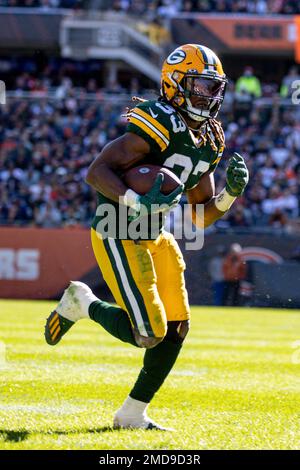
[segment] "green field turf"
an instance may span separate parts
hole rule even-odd
[[[115,431],[110,428],[114,412],[126,397],[140,369],[143,351],[120,342],[111,337],[95,323],[84,320],[74,326],[58,346],[52,348],[45,343],[43,333],[45,318],[54,306],[53,302],[31,301],[0,301],[0,439],[0,449],[300,449],[300,312],[279,310],[193,308],[191,331],[176,366],[149,408],[149,415],[160,424],[175,428],[177,432],[130,430]]]

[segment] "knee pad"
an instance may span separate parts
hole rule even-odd
[[[190,321],[187,320],[183,321],[172,321],[168,322],[168,329],[165,338],[166,339],[176,344],[182,344],[189,330],[189,322]]]
[[[146,337],[141,335],[136,331],[134,331],[134,337],[136,342],[139,347],[149,349],[153,348],[159,344],[164,338],[152,337]]]

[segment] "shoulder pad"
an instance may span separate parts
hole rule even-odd
[[[151,117],[159,122],[172,133],[184,132],[187,130],[187,126],[179,115],[175,108],[168,104],[160,101],[148,101],[143,103],[145,112],[152,116]]]

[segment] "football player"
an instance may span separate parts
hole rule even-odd
[[[248,181],[248,171],[243,158],[238,153],[230,158],[226,174],[226,186],[219,194],[215,195],[214,173],[224,149],[224,134],[220,123],[216,119],[223,100],[227,81],[220,61],[214,52],[207,47],[195,44],[186,44],[174,50],[165,61],[162,68],[160,97],[156,100],[146,101],[142,100],[126,114],[129,122],[124,135],[109,143],[90,166],[86,180],[98,193],[98,209],[104,204],[112,204],[118,212],[122,205],[131,210],[129,221],[140,216],[142,209],[151,215],[152,211],[157,211],[157,203],[170,208],[177,204],[184,190],[191,205],[193,223],[205,228],[224,215],[236,198],[242,194]],[[170,372],[178,356],[189,329],[190,311],[184,277],[185,263],[177,243],[172,235],[160,228],[154,239],[124,239],[118,234],[114,237],[108,237],[101,233],[101,209],[95,217],[91,232],[92,244],[95,256],[104,278],[114,297],[117,305],[112,305],[97,298],[86,284],[79,282],[71,282],[55,310],[47,320],[45,331],[46,342],[51,345],[57,344],[65,333],[81,318],[89,318],[99,324],[113,336],[138,348],[145,348],[143,366],[130,394],[114,416],[114,427],[130,428],[165,429],[152,421],[147,415],[147,406]],[[141,196],[125,185],[120,176],[124,171],[142,162],[167,167],[180,178],[182,185],[166,196],[160,192],[163,175],[159,173],[153,186],[149,192]],[[204,217],[200,220],[195,209],[197,204],[204,204]]]

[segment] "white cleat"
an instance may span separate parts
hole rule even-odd
[[[75,322],[83,318],[89,318],[88,309],[90,304],[96,300],[99,300],[93,293],[91,289],[87,285],[82,282],[78,281],[71,281],[69,287],[65,290],[63,295],[57,307],[56,308],[56,312],[61,316],[73,322]]]
[[[140,401],[128,396],[121,407],[117,411],[114,417],[113,426],[114,429],[138,429],[153,430],[170,431],[174,431],[174,429],[166,428],[159,425],[153,421],[149,418],[148,418],[146,410],[148,406],[148,403]]]
[[[99,300],[92,292],[90,288],[84,283],[77,281],[71,281],[70,285],[65,291],[57,307],[50,315],[47,319],[45,327],[45,336],[46,342],[50,345],[56,345],[67,332],[74,324],[77,321],[82,318],[89,318],[88,309],[90,304],[96,300]]]
[[[114,429],[141,429],[150,430],[171,431],[175,431],[174,429],[161,426],[149,418],[145,412],[141,415],[137,416],[124,414],[120,408],[116,413],[114,417],[113,426]]]

